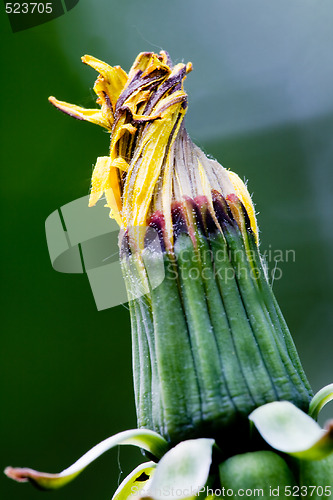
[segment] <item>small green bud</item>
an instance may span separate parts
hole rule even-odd
[[[300,486],[306,489],[308,495],[307,498],[311,498],[312,500],[333,499],[333,454],[328,456],[328,457],[318,461],[312,461],[300,460],[299,464],[300,470]]]
[[[224,498],[238,498],[244,492],[245,497],[248,490],[248,496],[271,499],[275,497],[280,498],[286,498],[286,488],[290,489],[297,484],[293,475],[286,462],[280,456],[273,452],[269,451],[259,451],[233,456],[221,464],[219,469],[220,473],[221,487],[230,490],[228,495]],[[231,489],[233,493],[231,496]]]

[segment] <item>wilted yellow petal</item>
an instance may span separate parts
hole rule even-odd
[[[165,74],[169,74],[171,71],[170,67],[166,64],[165,60],[165,56],[161,55],[154,54],[147,52],[141,52],[137,57],[132,67],[128,76],[128,81],[132,80],[133,76],[139,71],[142,72],[142,78],[146,77],[156,70],[162,70]],[[163,78],[163,75],[160,76]]]
[[[121,196],[118,174],[117,165],[112,164],[111,157],[98,157],[92,176],[92,187],[89,202],[89,207],[93,207],[105,192],[107,205],[111,210],[110,216],[116,219],[116,221],[121,225],[121,219],[120,215],[121,207]]]
[[[251,227],[256,236],[258,242],[258,228],[256,219],[254,206],[250,195],[245,184],[244,183],[237,174],[231,171],[227,171],[230,179],[233,185],[236,194],[243,204],[244,205],[250,219]]]
[[[110,130],[110,125],[107,119],[103,115],[102,111],[99,109],[88,109],[62,101],[57,100],[54,96],[49,96],[49,101],[56,107],[63,112],[77,119],[87,121],[101,126],[109,130]]]
[[[104,193],[105,187],[107,183],[111,168],[111,161],[110,157],[103,156],[105,157],[98,157],[93,173],[92,178],[92,186],[89,201],[89,207],[94,206]]]
[[[110,97],[113,108],[115,110],[115,105],[127,81],[127,74],[123,69],[118,66],[113,67],[104,62],[97,59],[88,55],[82,56],[82,61],[86,64],[90,66],[100,73],[104,79],[108,90],[108,96]]]
[[[129,167],[129,165],[123,158],[119,157],[112,161],[112,162],[111,166],[119,169],[120,170],[127,172]]]
[[[150,91],[144,90],[143,91],[141,87],[135,91],[125,100],[123,106],[122,104],[122,108],[127,108],[132,114],[136,114],[138,109],[138,106],[142,103],[147,101],[150,95]],[[149,118],[149,115],[147,115],[146,118]]]
[[[127,144],[129,140],[128,133],[131,135],[135,134],[137,129],[131,124],[126,122],[126,116],[122,116],[118,121],[113,131],[111,139],[110,152],[110,156],[113,162],[117,157],[126,155],[127,148]],[[128,134],[125,136],[126,132]]]
[[[115,219],[117,223],[121,226],[122,224],[121,212],[122,208],[121,193],[119,181],[119,174],[117,168],[111,168],[110,173],[107,184],[105,190],[106,200],[107,202],[106,206],[110,208],[110,217]]]
[[[144,225],[155,187],[161,172],[163,162],[170,137],[172,131],[181,111],[181,103],[177,102],[167,107],[161,120],[157,120],[149,124],[145,133],[141,140],[140,148],[136,151],[129,170],[127,177],[123,195],[123,221],[125,227],[130,226]],[[181,120],[179,120],[178,127],[180,126]],[[139,162],[139,168],[135,167]]]
[[[206,197],[209,202],[209,203],[212,208],[212,198],[211,189],[212,189],[209,183],[207,176],[203,167],[200,161],[198,159],[198,166],[201,182],[202,189],[203,193]]]
[[[172,198],[172,179],[174,163],[174,157],[170,153],[170,148],[169,153],[166,160],[164,167],[162,189],[162,209],[165,219],[165,223],[167,238],[167,240],[171,245],[173,241],[173,229],[171,213],[170,208],[170,201]]]
[[[128,75],[128,80],[127,84],[132,81],[133,77],[139,72],[143,72],[147,66],[151,58],[151,53],[147,52],[141,52],[143,53],[139,53],[134,62],[132,66]]]
[[[101,107],[101,111],[104,118],[109,122],[109,126],[111,130],[114,120],[114,110],[112,107],[111,102],[107,95],[108,88],[104,78],[99,75],[95,82],[94,86],[94,90],[98,97],[96,101]]]

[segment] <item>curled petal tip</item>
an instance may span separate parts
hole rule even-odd
[[[57,107],[57,104],[58,100],[53,96],[49,96],[48,99],[49,102],[56,107]]]
[[[73,472],[68,475],[67,470],[62,473],[58,474],[53,474],[42,472],[37,471],[33,469],[27,468],[19,468],[7,467],[4,472],[8,477],[18,482],[23,483],[30,482],[39,489],[44,490],[52,490],[60,488],[65,485],[69,482],[73,480],[81,471],[81,470]]]
[[[9,478],[22,483],[28,482],[29,479],[37,473],[37,472],[31,469],[25,468],[16,468],[9,466],[4,470],[4,474]]]
[[[193,64],[190,62],[188,62],[186,66],[186,72],[187,74],[191,72],[193,69]]]
[[[64,113],[74,118],[79,120],[86,121],[99,125],[107,129],[107,130],[111,130],[111,124],[109,120],[104,116],[102,111],[98,109],[88,109],[62,101],[60,101],[51,95],[48,100],[53,105],[58,109]]]
[[[86,54],[87,55],[85,55],[81,57],[81,61],[85,64],[86,64],[96,69],[95,67],[98,63],[99,66],[101,64],[105,66],[110,66],[105,63],[94,57]]]
[[[97,64],[102,64],[105,66],[109,66],[109,65],[90,55],[86,54],[81,57],[81,61],[85,64],[86,64],[96,69],[95,66]]]
[[[333,419],[331,419],[325,423],[324,428],[324,429],[328,435],[329,435],[332,440],[333,438]]]
[[[19,468],[7,467],[4,472],[10,478],[18,482],[24,482],[31,481],[38,489],[51,490],[61,488],[78,476],[87,466],[108,450],[118,445],[131,444],[143,448],[158,458],[161,458],[166,452],[168,448],[168,444],[163,437],[155,432],[144,429],[131,429],[133,430],[124,431],[108,438],[95,446],[81,457],[72,465],[61,472],[56,474],[41,472],[28,468]]]

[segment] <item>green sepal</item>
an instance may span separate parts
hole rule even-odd
[[[20,468],[6,467],[5,474],[9,477],[19,482],[31,482],[41,489],[58,489],[70,482],[86,468],[91,463],[101,455],[115,446],[128,444],[142,448],[150,453],[157,458],[161,458],[166,452],[168,448],[168,444],[163,437],[153,431],[142,429],[134,429],[121,432],[102,441],[86,453],[72,465],[58,474],[53,474],[41,472],[27,468]]]
[[[192,440],[183,441],[177,445],[164,455],[158,464],[151,482],[148,487],[144,498],[152,498],[155,500],[165,500],[165,498],[179,499],[195,497],[205,485],[207,481],[212,461],[212,450],[215,441],[212,439],[201,438]]]
[[[333,400],[333,384],[330,384],[324,387],[315,394],[310,403],[309,410],[309,414],[313,419],[317,420],[319,413],[324,406],[328,403]]]
[[[317,422],[291,403],[286,401],[277,401],[258,408],[249,415],[249,419],[253,422],[261,435],[270,446],[280,451],[304,460],[320,460],[333,452],[333,440],[332,423],[329,423],[327,429],[323,430],[317,423]]]

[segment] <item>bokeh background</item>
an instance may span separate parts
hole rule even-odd
[[[333,5],[331,0],[279,0],[167,0],[82,0],[67,14],[41,26],[13,33],[1,4],[1,188],[1,259],[2,277],[1,292],[0,407],[0,468],[10,465],[27,466],[55,472],[65,468],[93,445],[112,434],[136,426],[131,375],[130,323],[126,305],[97,312],[86,276],[59,274],[52,269],[46,245],[44,223],[48,215],[61,206],[88,193],[91,171],[96,157],[107,154],[109,136],[96,126],[72,120],[56,111],[47,101],[48,95],[89,107],[94,103],[93,83],[97,74],[80,63],[80,56],[87,53],[127,70],[139,51],[167,49],[175,62],[192,60],[195,69],[186,81],[190,106],[187,118],[187,127],[194,141],[208,153],[249,181],[249,189],[254,195],[261,232],[261,251],[295,249],[296,261],[277,263],[283,277],[274,281],[274,289],[292,332],[307,374],[315,390],[332,381],[333,323],[333,240],[332,231],[333,201]],[[110,499],[119,481],[143,458],[135,448],[122,447],[101,458],[69,486],[52,494],[61,500]],[[0,480],[0,495],[2,499],[35,500],[44,496],[29,485],[18,485],[2,476]],[[332,415],[332,406],[325,411]]]

